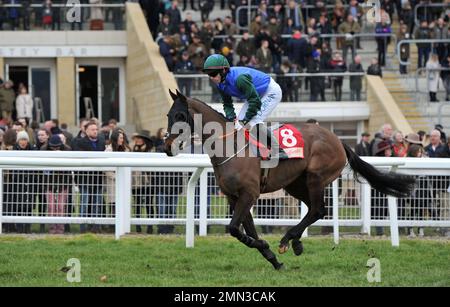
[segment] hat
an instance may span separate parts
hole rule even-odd
[[[150,135],[150,131],[148,130],[142,130],[138,133],[134,133],[132,136],[132,139],[136,138],[137,137],[138,137],[149,140],[150,142],[152,139]]]
[[[440,124],[436,124],[435,127],[435,129],[439,130],[443,130],[443,126]]]
[[[28,141],[29,141],[29,137],[26,131],[21,131],[17,133],[16,141],[18,142],[19,140],[26,139]]]
[[[366,136],[370,137],[370,133],[366,132],[364,132],[360,135],[363,137]]]
[[[48,146],[51,147],[55,147],[62,146],[63,144],[61,138],[60,139],[59,135],[52,135],[48,142]]]
[[[384,140],[379,143],[378,142],[376,153],[377,154],[386,150],[386,149],[390,149],[391,147],[391,143],[390,145],[389,141]]]
[[[422,142],[420,140],[420,136],[418,134],[414,133],[409,133],[405,138],[405,140],[409,143],[413,144],[417,144],[422,145]]]

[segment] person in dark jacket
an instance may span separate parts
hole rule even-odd
[[[189,57],[189,53],[185,50],[182,54],[180,61],[179,60],[175,66],[175,73],[188,75],[189,74],[194,74],[196,71],[194,65],[190,59]],[[181,94],[182,92],[185,96],[190,97],[191,95],[192,82],[192,78],[178,78],[177,81]]]
[[[446,91],[446,96],[445,100],[448,101],[450,101],[450,54],[449,54],[442,64],[442,69],[443,69],[440,74],[444,87]]]
[[[307,40],[303,37],[301,31],[297,28],[287,42],[287,47],[286,51],[288,58],[291,63],[295,63],[304,69],[306,66],[305,58],[306,54],[306,48],[308,44]]]
[[[55,216],[62,217],[67,213],[68,201],[68,197],[72,179],[72,175],[71,171],[45,171],[43,177],[43,181],[45,188],[45,199],[48,205],[48,216]],[[55,134],[49,140],[46,144],[41,147],[41,150],[60,151],[69,151],[72,149],[63,143],[59,135]],[[51,224],[49,227],[49,234],[64,234],[64,224]]]
[[[359,156],[371,156],[370,145],[369,141],[370,135],[368,132],[363,132],[361,135],[361,139],[360,143],[358,143],[355,149],[356,154]]]
[[[95,171],[90,171],[86,172],[79,172],[76,179],[79,185],[80,193],[81,197],[80,202],[80,217],[100,217],[102,214],[103,194],[102,196],[103,186],[102,187],[104,174],[103,172]],[[99,134],[98,124],[96,120],[89,120],[84,127],[86,136],[77,142],[77,150],[82,151],[105,151],[105,140],[102,134]],[[98,232],[100,228],[98,225],[95,225],[90,229],[94,232]],[[81,225],[80,230],[83,234],[86,230],[86,225]]]
[[[337,73],[343,73],[347,71],[347,67],[345,62],[344,61],[340,52],[336,51],[333,55],[333,57],[331,61],[330,61],[328,65],[330,70],[330,72]],[[341,101],[342,97],[342,95],[343,77],[337,76],[338,77],[335,76],[330,78],[333,82],[334,94],[336,101]]]
[[[310,101],[318,101],[320,94],[321,101],[325,101],[325,77],[321,76],[315,77],[310,77]],[[324,70],[321,64],[321,57],[320,50],[314,50],[311,58],[310,56],[307,62],[307,72],[312,74],[316,73],[320,73],[324,71]]]
[[[367,75],[372,75],[379,76],[381,79],[382,77],[382,70],[380,65],[379,64],[377,59],[375,58],[373,58],[370,65],[367,70]]]
[[[350,76],[350,89],[351,101],[359,101],[361,100],[362,80],[363,76]],[[349,67],[349,72],[360,72],[364,73],[364,70],[361,64],[361,58],[358,54],[354,59],[354,63],[350,64]]]
[[[132,188],[132,192],[135,207],[136,217],[141,218],[150,218],[155,217],[155,210],[152,204],[152,198],[155,194],[151,180],[151,172],[141,171],[133,172]],[[142,153],[151,152],[154,147],[154,141],[150,135],[150,131],[146,130],[143,130],[132,135],[132,140],[134,141],[134,145],[132,149],[133,152],[138,152]],[[147,234],[153,234],[153,228],[150,224],[147,228]],[[141,233],[141,225],[136,225],[136,232]],[[146,215],[144,215],[143,209],[146,209]]]

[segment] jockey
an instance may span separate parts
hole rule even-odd
[[[209,75],[211,81],[216,84],[223,101],[224,111],[227,119],[235,121],[235,130],[241,130],[244,126],[248,126],[252,134],[255,135],[254,127],[256,127],[256,135],[261,137],[260,141],[269,149],[276,144],[278,149],[277,141],[269,129],[264,125],[264,121],[282,99],[282,92],[280,86],[267,74],[249,67],[230,67],[228,61],[223,55],[217,54],[213,54],[208,57],[204,63],[203,67],[203,71]],[[235,97],[246,100],[238,117],[236,117],[232,97]],[[272,159],[279,152],[272,152]]]

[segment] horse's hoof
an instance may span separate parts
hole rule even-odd
[[[280,263],[274,268],[278,271],[285,271],[286,269],[286,268],[283,263]]]
[[[292,247],[295,255],[298,256],[300,256],[303,252],[304,248],[303,250],[303,245],[301,241],[293,241],[292,243]]]
[[[280,245],[278,250],[279,254],[283,254],[287,252],[289,249],[289,245]]]

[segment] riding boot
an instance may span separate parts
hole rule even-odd
[[[255,125],[256,129],[252,129],[252,131],[256,132],[256,136],[259,142],[263,144],[266,148],[270,150],[269,156],[268,159],[279,159],[280,157],[279,145],[277,140],[273,134],[269,127],[268,127],[263,123],[262,123]]]

